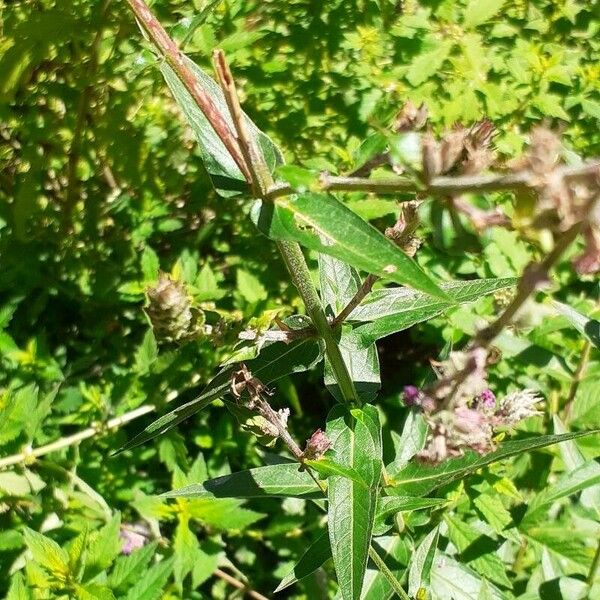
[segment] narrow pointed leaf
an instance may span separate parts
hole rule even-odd
[[[387,465],[386,469],[388,473],[397,473],[419,452],[424,448],[427,437],[428,427],[423,417],[423,414],[417,410],[414,409],[409,411],[403,426],[401,436],[392,431],[392,439],[394,447],[394,458],[393,462]]]
[[[327,532],[324,532],[316,541],[312,543],[292,570],[285,576],[277,587],[274,592],[279,592],[292,585],[301,579],[311,574],[319,568],[328,560],[331,558],[331,549]]]
[[[328,419],[326,432],[333,445],[335,461],[351,468],[360,474],[368,486],[361,485],[345,477],[331,475],[328,480],[328,526],[333,559],[341,594],[344,600],[353,600],[360,595],[366,568],[376,506],[378,485],[381,474],[381,431],[376,408],[368,405],[361,409],[356,409],[349,412],[342,407],[334,408]]]
[[[414,553],[411,560],[408,578],[409,594],[414,597],[420,588],[428,588],[430,580],[430,575],[437,547],[439,535],[439,527],[435,527],[422,541],[417,549]]]
[[[555,309],[568,320],[570,324],[589,340],[595,347],[600,349],[600,321],[586,316],[569,306],[557,301],[552,301],[552,304]]]
[[[340,328],[339,339],[339,348],[359,398],[364,402],[372,401],[376,396],[381,384],[377,349],[375,345],[365,346],[349,326],[345,325]],[[319,254],[319,269],[321,296],[324,308],[328,316],[332,317],[340,313],[356,294],[361,286],[360,278],[356,270],[345,262],[324,254]],[[326,356],[325,360],[324,377],[325,385],[335,398],[340,402],[344,401],[329,361]]]
[[[372,321],[356,327],[355,332],[365,347],[379,339],[410,327],[418,323],[431,319],[456,305],[474,301],[487,294],[514,287],[517,281],[514,277],[503,279],[489,279],[441,284],[441,288],[454,302],[445,302],[431,296],[405,288],[386,288],[372,291],[350,315],[349,321]]]
[[[322,355],[319,343],[313,339],[301,339],[288,344],[281,342],[274,343],[264,347],[260,354],[255,358],[245,363],[252,373],[264,383],[268,384],[289,374],[304,371],[309,369],[320,360]],[[237,363],[228,366],[221,370],[205,388],[200,396],[191,401],[180,406],[157,419],[115,452],[116,454],[135,447],[148,441],[159,435],[163,434],[194,414],[208,406],[212,401],[223,396],[229,392],[232,373],[239,367]]]
[[[300,470],[299,463],[282,463],[243,471],[208,480],[203,483],[194,484],[162,494],[162,498],[253,498],[269,496],[280,497],[320,497],[322,493],[319,487],[306,470]]]
[[[310,249],[336,257],[354,267],[427,293],[446,301],[451,301],[433,280],[410,258],[398,247],[380,232],[353,212],[341,202],[331,195],[325,194],[302,194],[294,197],[281,197],[272,202],[257,202],[253,208],[252,218],[260,230],[272,239],[296,241]]]
[[[409,464],[398,472],[389,474],[393,479],[393,487],[409,495],[421,496],[427,494],[436,488],[449,483],[475,470],[500,460],[526,452],[576,438],[600,433],[600,429],[559,435],[546,435],[505,442],[496,451],[483,456],[473,452],[468,453],[461,457],[448,460],[438,465],[427,465],[414,462]]]
[[[554,502],[591,487],[600,484],[600,466],[593,460],[585,463],[574,469],[563,474],[555,484],[545,488],[536,495],[528,504],[527,511],[521,525],[526,528],[529,525],[545,517],[549,508]]]
[[[166,62],[162,62],[160,68],[165,80],[197,139],[201,156],[205,167],[217,191],[224,196],[231,196],[248,189],[244,177],[223,143],[172,68]],[[219,85],[190,59],[182,55],[187,67],[192,71],[200,88],[208,94],[232,131],[235,131],[224,96]],[[246,121],[249,132],[261,150],[271,171],[279,164],[283,162],[281,153],[271,140],[255,126],[247,116]]]
[[[330,476],[339,476],[344,477],[363,487],[367,488],[368,486],[360,474],[354,469],[338,463],[328,458],[323,458],[316,460],[309,460],[305,461],[306,465],[310,467],[325,479]]]

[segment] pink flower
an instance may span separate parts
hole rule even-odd
[[[122,524],[120,532],[120,537],[123,543],[122,544],[121,553],[127,555],[131,554],[134,551],[144,546],[148,540],[149,532],[147,528],[142,525],[136,524]]]
[[[420,393],[419,389],[415,386],[411,385],[406,385],[408,386],[404,386],[403,393],[403,398],[405,406],[409,407],[417,405],[420,397]]]
[[[496,405],[496,398],[494,394],[490,389],[485,389],[476,399],[476,406],[480,406],[484,408],[494,408]]]

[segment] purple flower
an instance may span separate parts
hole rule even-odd
[[[417,405],[419,402],[420,393],[419,389],[415,386],[412,385],[408,385],[403,387],[403,398],[405,406],[409,407]]]
[[[494,408],[496,404],[496,398],[493,392],[489,389],[485,389],[477,398],[477,406],[481,406],[485,408]]]

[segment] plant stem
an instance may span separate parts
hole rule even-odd
[[[411,600],[407,593],[404,590],[399,582],[380,556],[371,545],[369,548],[369,556],[374,563],[387,580],[396,594],[403,600]]]
[[[572,379],[566,404],[564,408],[565,414],[565,419],[568,420],[570,416],[572,405],[577,393],[579,386],[587,368],[591,352],[592,345],[590,341],[586,339],[578,365]]]
[[[260,593],[253,590],[243,583],[221,569],[218,568],[212,573],[216,576],[222,579],[243,593],[247,594],[250,598],[254,598],[256,600],[268,600],[268,598]]]
[[[210,97],[200,85],[186,63],[184,55],[180,52],[176,44],[169,36],[143,0],[127,0],[143,30],[170,67],[174,70],[180,80],[225,146],[227,150],[248,182],[252,181],[251,177],[239,147],[237,139],[222,115]]]
[[[370,292],[374,284],[379,278],[377,275],[369,274],[365,279],[359,289],[354,296],[333,320],[332,325],[334,328],[346,320],[354,310]]]
[[[0,469],[20,463],[29,461],[49,453],[54,452],[78,443],[94,436],[109,429],[116,428],[121,426],[139,417],[154,411],[157,408],[153,405],[143,405],[120,416],[111,419],[104,423],[90,427],[69,436],[66,436],[48,444],[32,449],[25,450],[17,454],[0,459]]]
[[[325,191],[340,191],[371,192],[379,194],[415,193],[419,192],[442,196],[455,195],[471,192],[500,191],[504,190],[513,191],[535,187],[538,183],[538,179],[531,171],[526,170],[513,173],[503,174],[452,176],[441,176],[433,178],[429,183],[418,182],[402,177],[370,178],[346,176],[333,176],[323,172],[320,178],[321,188]],[[600,169],[600,162],[598,160],[575,166],[567,166],[557,169],[556,173],[566,180],[589,179],[595,177]],[[267,199],[273,199],[293,193],[293,188],[288,184],[279,183],[270,187],[267,193]]]
[[[278,241],[277,245],[293,281],[304,303],[308,314],[319,336],[323,338],[327,355],[343,397],[347,403],[359,403],[358,396],[322,306],[300,246],[296,242]],[[238,136],[238,140],[244,160],[248,161],[247,168],[256,195],[265,199],[267,189],[273,185],[273,180],[262,156],[247,133],[234,80],[228,65],[222,52],[215,51],[215,66]]]
[[[323,338],[327,355],[344,400],[348,403],[359,403],[359,399],[354,385],[340,351],[338,343],[328,322],[315,287],[312,282],[308,267],[299,245],[294,242],[278,241],[277,245],[291,276],[292,280],[304,302],[308,314],[318,334]]]
[[[488,347],[495,337],[510,323],[517,312],[536,289],[538,285],[547,279],[550,270],[575,239],[582,228],[582,223],[580,222],[572,226],[559,237],[550,253],[539,263],[530,265],[519,282],[516,296],[502,314],[490,325],[478,332],[472,345],[480,347]]]

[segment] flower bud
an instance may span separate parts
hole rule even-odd
[[[316,460],[322,457],[327,451],[331,447],[331,443],[324,433],[321,429],[317,429],[306,442],[306,446],[303,453],[303,458],[309,460]]]
[[[183,284],[173,280],[166,274],[160,273],[158,281],[156,285],[147,289],[149,304],[145,310],[151,322],[157,340],[167,342],[181,342],[198,334],[204,321],[204,312],[193,308],[189,297]]]

